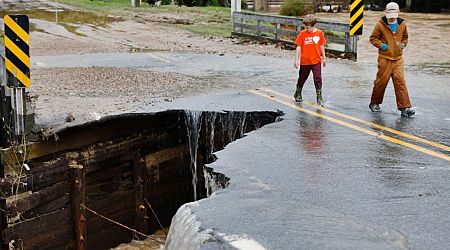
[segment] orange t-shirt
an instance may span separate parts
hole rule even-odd
[[[326,43],[326,41],[323,33],[319,28],[314,32],[309,32],[306,30],[301,31],[295,41],[296,45],[301,47],[301,53],[300,58],[301,56],[300,65],[312,65],[317,64],[321,62],[320,51],[320,46]]]

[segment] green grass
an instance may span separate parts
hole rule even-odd
[[[77,0],[53,0],[54,2],[58,2],[67,4],[79,7],[90,10],[112,10],[120,8],[120,9],[131,8],[131,0]]]
[[[131,0],[53,0],[53,1],[63,3],[93,11],[102,11],[125,17],[130,17],[132,13],[173,14],[194,21],[194,24],[190,25],[176,24],[177,27],[194,32],[194,33],[206,36],[221,37],[226,37],[231,35],[232,28],[229,8],[216,6],[200,7],[193,7],[170,5],[162,5],[159,7],[150,7],[147,3],[143,3],[141,7],[133,8],[131,6]]]
[[[325,35],[335,37],[344,37],[345,39],[345,34],[344,32],[340,32],[328,30],[326,30],[324,31]]]
[[[231,35],[231,27],[219,26],[213,25],[215,26],[202,24],[184,25],[178,24],[179,27],[190,31],[194,33],[202,35],[208,37],[230,37]]]

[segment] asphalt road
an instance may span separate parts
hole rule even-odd
[[[450,245],[450,129],[450,85],[450,76],[435,69],[407,67],[406,74],[409,91],[416,115],[410,118],[401,117],[396,109],[393,88],[389,85],[381,113],[371,113],[368,106],[376,65],[332,60],[323,71],[325,108],[314,105],[315,93],[311,78],[306,84],[304,92],[305,101],[299,104],[292,100],[296,75],[291,60],[253,56],[178,54],[155,52],[135,54],[111,54],[56,57],[34,57],[33,64],[37,67],[89,67],[94,66],[135,67],[160,71],[173,71],[189,75],[202,75],[225,82],[222,90],[210,95],[181,99],[158,106],[143,107],[135,112],[144,112],[167,109],[218,110],[281,110],[285,113],[283,121],[268,125],[227,146],[224,151],[216,152],[218,160],[210,165],[217,172],[223,173],[230,178],[230,186],[223,190],[218,190],[212,197],[183,206],[175,217],[166,247],[188,249],[200,246],[204,249],[226,248],[263,249],[440,249]]]

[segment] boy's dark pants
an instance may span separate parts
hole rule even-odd
[[[404,72],[403,59],[397,60],[390,60],[382,58],[378,58],[378,70],[376,78],[373,88],[371,100],[371,104],[382,104],[386,88],[390,78],[392,77],[396,98],[397,106],[399,110],[403,108],[410,108],[411,105],[405,80]]]
[[[319,64],[309,65],[300,65],[299,77],[297,83],[297,89],[302,89],[311,71],[313,72],[313,77],[314,83],[316,90],[321,90],[322,88],[321,66],[321,63],[317,63]]]

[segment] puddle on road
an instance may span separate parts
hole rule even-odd
[[[88,25],[96,27],[107,27],[107,25],[116,22],[124,21],[124,19],[116,17],[111,17],[103,15],[96,14],[91,12],[85,12],[63,9],[57,9],[43,9],[23,10],[19,11],[7,10],[0,10],[0,16],[2,17],[6,15],[16,15],[20,14],[27,15],[31,19],[36,19],[45,21],[52,22],[62,25],[66,30],[76,35],[83,35],[75,31],[77,30],[77,25]],[[30,29],[32,31],[46,32],[44,30],[40,29],[33,25],[31,20]]]

